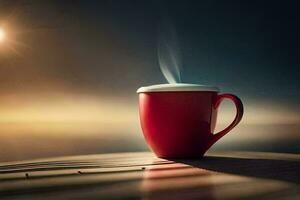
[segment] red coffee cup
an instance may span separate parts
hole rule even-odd
[[[243,117],[243,105],[241,101],[237,96],[230,94],[219,94],[219,89],[215,87],[190,84],[163,84],[139,88],[137,92],[139,95],[139,109],[141,125],[145,139],[148,145],[157,156],[163,158],[189,158],[202,157],[209,148],[217,141],[237,125]],[[235,118],[231,124],[226,128],[218,133],[214,134],[217,116],[218,107],[223,99],[228,99],[233,101],[237,110]]]

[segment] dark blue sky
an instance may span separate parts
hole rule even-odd
[[[150,1],[14,1],[3,3],[1,11],[1,23],[18,33],[15,40],[26,45],[15,47],[21,56],[5,54],[2,48],[1,62],[2,66],[12,65],[16,68],[1,67],[0,72],[1,87],[3,91],[23,89],[30,90],[38,88],[55,88],[59,85],[63,85],[66,90],[74,88],[92,92],[96,91],[112,94],[118,93],[134,97],[136,88],[140,86],[166,82],[159,68],[157,54],[158,26],[164,18],[169,18],[176,28],[183,59],[182,80],[186,82],[215,85],[221,87],[223,91],[236,93],[243,98],[283,103],[287,107],[298,104],[300,96],[299,61],[298,57],[299,47],[299,27],[300,17],[298,13],[299,5],[293,1]]]

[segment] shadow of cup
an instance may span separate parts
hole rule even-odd
[[[230,174],[239,175],[250,177],[269,179],[284,181],[299,184],[300,182],[300,161],[285,160],[273,159],[263,159],[243,158],[229,157],[211,156],[207,156],[200,160],[192,160],[176,159],[171,161],[174,161],[201,169],[203,169]]]

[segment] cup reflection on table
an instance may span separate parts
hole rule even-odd
[[[207,198],[209,199],[213,197],[214,191],[213,185],[214,181],[212,179],[211,172],[204,169],[196,168],[185,164],[177,163],[172,164],[166,164],[157,166],[153,165],[145,168],[142,181],[141,188],[142,193],[144,199],[182,199],[203,198]]]

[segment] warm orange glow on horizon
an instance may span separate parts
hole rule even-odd
[[[147,149],[143,136],[139,121],[137,99],[84,94],[80,93],[72,94],[50,94],[49,91],[46,93],[15,93],[3,94],[0,99],[0,133],[1,137],[0,144],[3,150],[0,161],[19,160],[31,158],[68,155],[73,155],[106,152],[145,150]],[[271,105],[267,106],[262,103],[252,102],[246,102],[244,118],[241,123],[217,143],[219,147],[233,146],[239,144],[244,145],[256,145],[257,141],[270,145],[270,142],[276,141],[287,142],[299,140],[298,130],[300,123],[300,117],[298,113],[290,111],[277,105]],[[225,102],[220,108],[216,132],[220,131],[228,125],[233,119],[235,110],[229,102]]]
[[[55,123],[59,124],[64,123],[73,123],[75,128],[78,123],[83,124],[94,124],[99,128],[98,124],[105,124],[111,127],[126,124],[135,126],[139,123],[138,116],[138,109],[137,102],[129,99],[121,99],[109,97],[89,96],[72,94],[66,95],[33,95],[35,94],[29,95],[16,94],[5,97],[3,94],[0,103],[0,123]],[[246,112],[242,121],[242,124],[300,124],[300,116],[295,111],[294,113],[274,105],[268,107],[263,104],[251,104],[249,103],[245,107]],[[235,113],[235,108],[227,102],[220,107],[218,117],[218,125],[222,126],[226,126],[233,120]]]

